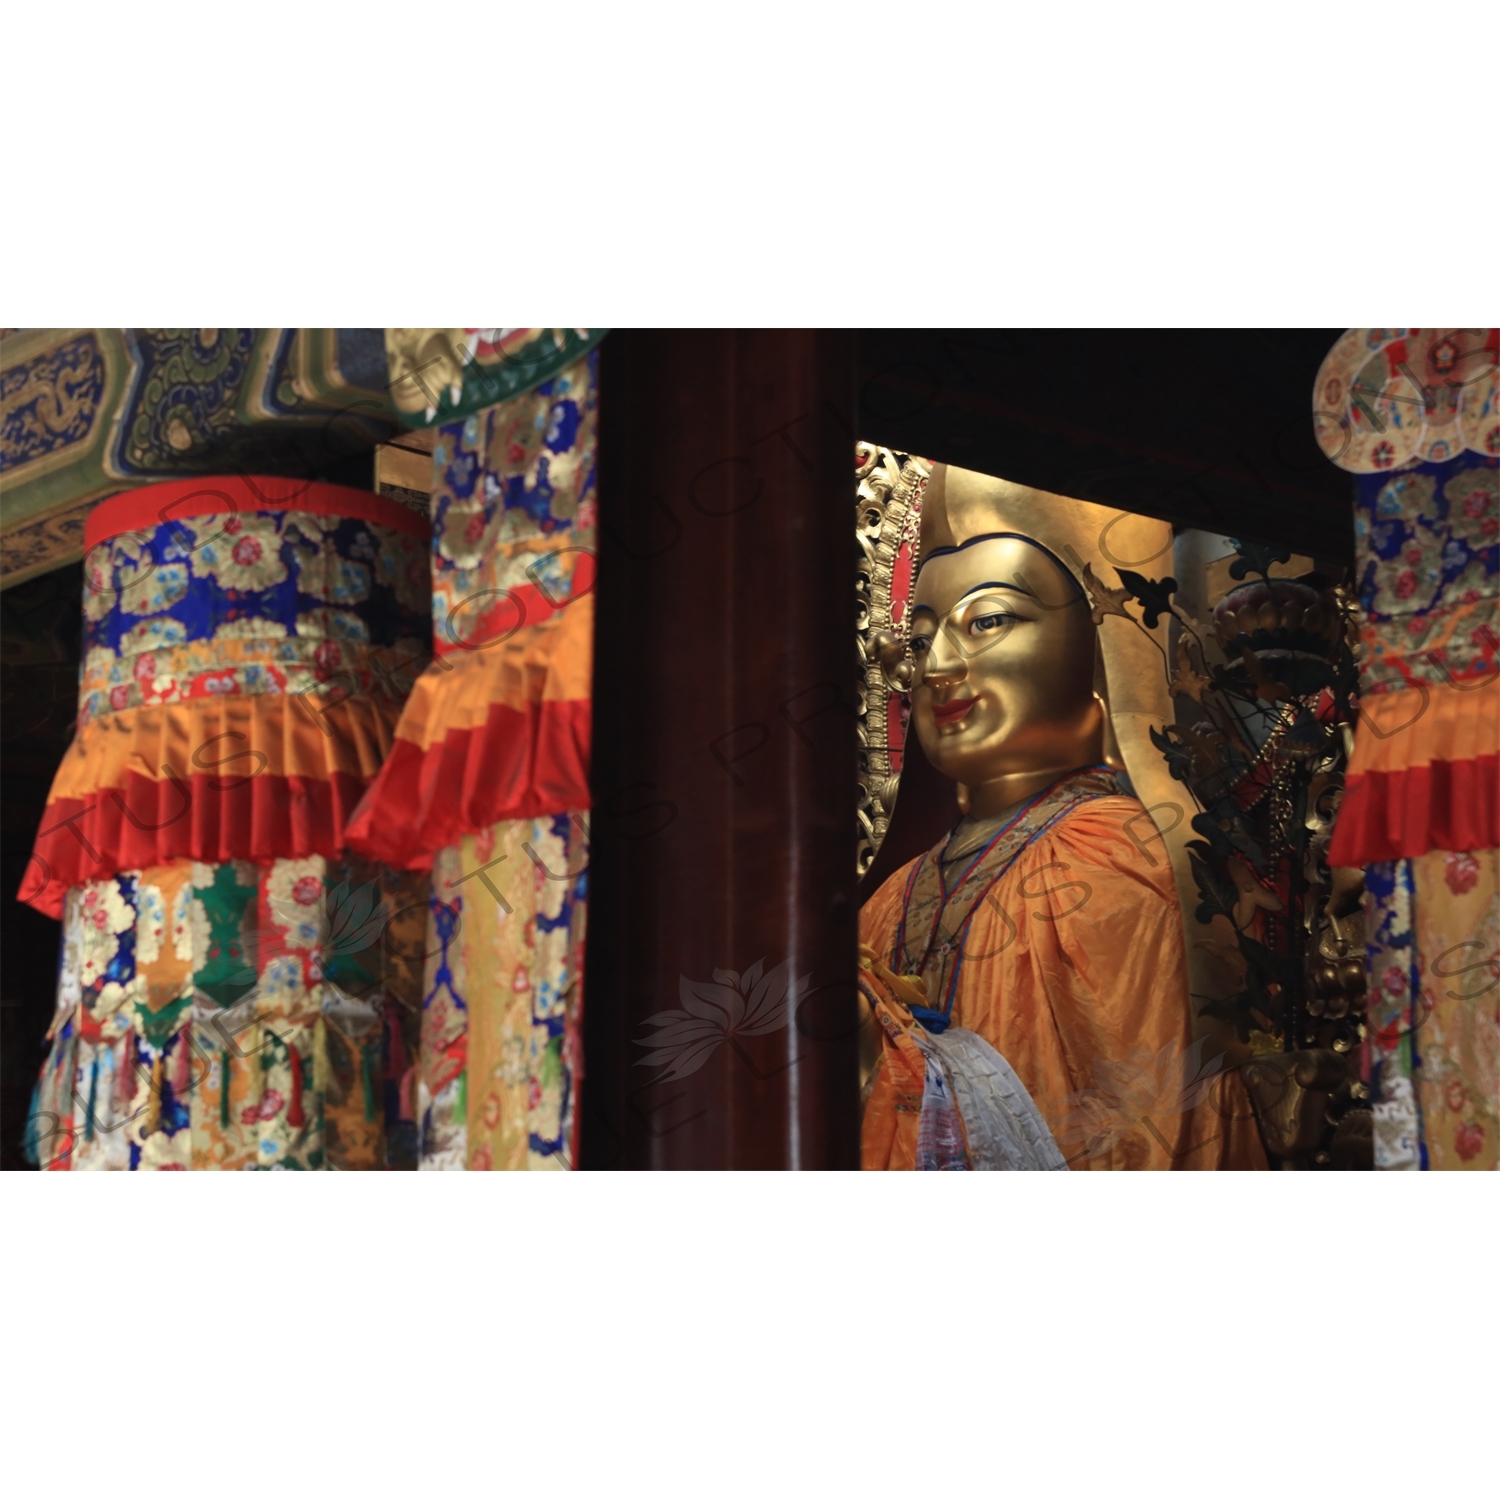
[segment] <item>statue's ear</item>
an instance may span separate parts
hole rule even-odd
[[[1094,660],[1094,696],[1101,706],[1103,717],[1103,761],[1113,769],[1121,771],[1125,770],[1125,763],[1114,730],[1108,695],[1108,683],[1104,665],[1102,646],[1096,633]]]

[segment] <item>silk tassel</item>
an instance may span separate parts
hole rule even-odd
[[[85,1131],[85,1142],[92,1142],[95,1138],[95,1124],[98,1090],[98,1082],[100,1067],[98,1045],[95,1045],[91,1069],[90,1084]]]
[[[398,1014],[393,1006],[386,1010],[386,1053],[384,1075],[389,1081],[397,1081],[405,1074],[410,1065]]]
[[[376,1089],[375,1085],[376,1057],[375,1047],[368,1043],[361,1045],[361,1068],[364,1103],[364,1114],[366,1122],[373,1122],[377,1117]]]
[[[303,1105],[303,1094],[304,1084],[302,1059],[296,1050],[290,1043],[286,1043],[290,1075],[290,1101],[287,1114],[287,1124],[294,1129],[303,1129],[307,1123]]]
[[[159,1050],[152,1061],[150,1082],[144,1122],[141,1133],[143,1138],[152,1135],[160,1128],[161,1118],[161,1094],[165,1085],[164,1074],[164,1056]]]
[[[192,1086],[192,1050],[188,1029],[178,1032],[173,1083],[174,1098],[180,1100],[190,1093]]]
[[[122,1108],[128,1108],[135,1096],[138,1082],[139,1057],[135,1032],[129,1032],[125,1037],[122,1052],[122,1063],[120,1071],[120,1099]]]
[[[113,1101],[117,1112],[123,1112],[133,1092],[133,1078],[131,1070],[132,1058],[131,1036],[127,1034],[117,1042],[114,1051],[114,1074],[112,1087]]]
[[[320,1015],[314,1024],[313,1049],[314,1072],[313,1083],[314,1091],[324,1097],[331,1091],[332,1079],[332,1070],[328,1047],[327,1024],[324,1018]]]

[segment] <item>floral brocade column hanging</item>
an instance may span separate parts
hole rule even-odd
[[[423,1169],[555,1169],[576,1163],[586,882],[596,466],[597,353],[590,353],[532,390],[441,426],[434,454],[432,505],[433,662],[416,685],[395,732],[392,755],[351,825],[350,846],[396,867],[432,871],[417,1102]]]
[[[1495,1169],[1500,1163],[1500,703],[1500,620],[1500,425],[1495,368],[1500,352],[1496,330],[1350,330],[1333,349],[1319,377],[1320,438],[1333,461],[1356,474],[1356,563],[1363,622],[1359,721],[1329,862],[1364,867],[1370,1034],[1368,1055],[1377,1169]]]
[[[426,658],[426,521],[365,491],[285,479],[232,477],[164,483],[101,503],[87,523],[80,712],[74,740],[54,781],[20,897],[65,923],[57,1009],[30,1130],[37,1163],[50,1169],[365,1169],[416,1165],[410,1101],[425,903],[421,880],[344,854],[345,823],[384,759],[413,674]]]

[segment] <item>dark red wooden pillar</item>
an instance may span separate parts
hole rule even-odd
[[[852,587],[853,336],[837,331],[613,331],[602,345],[600,505],[582,1162],[592,1168],[852,1168],[857,1166],[854,819],[856,772]],[[763,983],[781,965],[782,982]]]

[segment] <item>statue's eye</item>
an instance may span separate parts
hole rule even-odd
[[[972,620],[969,627],[971,634],[987,633],[1002,629],[1017,617],[1004,613],[995,613],[977,617]]]
[[[916,634],[910,638],[910,648],[914,654],[922,654],[931,649],[932,637],[927,634]]]

